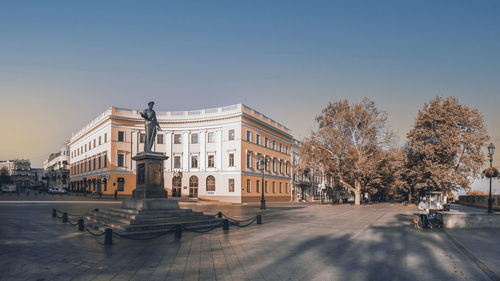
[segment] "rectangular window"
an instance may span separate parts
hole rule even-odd
[[[228,186],[229,192],[234,192],[235,187],[235,183],[234,179],[229,179],[228,182]]]
[[[101,140],[101,136],[99,136],[98,139],[98,144],[101,145],[102,144]]]
[[[120,177],[121,178],[117,178],[118,185],[117,186],[117,190],[120,191],[124,191],[125,179]]]
[[[279,147],[279,152],[282,152],[282,145],[280,142]]]
[[[276,141],[273,140],[272,145],[272,149],[275,150],[276,150]]]
[[[276,193],[276,187],[275,182],[272,182],[272,192],[275,193]]]
[[[198,168],[198,156],[196,155],[192,155],[191,158],[191,168]]]
[[[96,166],[97,168],[96,163],[96,158],[93,158],[93,170],[96,170]]]
[[[174,144],[181,144],[182,142],[181,138],[181,134],[174,134]]]
[[[144,143],[145,141],[145,137],[146,137],[145,133],[140,133],[139,137],[139,141],[140,143]]]
[[[235,131],[236,130],[232,129],[230,131],[229,129],[228,135],[228,139],[230,140],[234,140],[235,136]]]
[[[96,145],[96,139],[94,139],[93,142],[93,146],[95,149]]]
[[[258,134],[256,134],[256,144],[259,145],[260,145],[260,135]]]
[[[101,167],[101,160],[102,160],[100,156],[98,158],[98,169],[101,169],[102,165]]]
[[[179,169],[181,168],[181,156],[176,155],[175,157],[174,155],[174,168]]]
[[[251,193],[251,180],[249,179],[247,179],[246,184],[246,189],[247,193]]]
[[[279,166],[279,173],[282,174],[283,174],[283,167],[282,162],[280,159]]]
[[[268,181],[265,181],[264,183],[264,187],[265,193],[266,193],[270,192],[268,190]]]
[[[124,163],[125,161],[124,157],[125,155],[121,153],[119,153],[117,159],[117,166],[120,167],[124,167]]]
[[[208,135],[208,143],[215,143],[215,133],[213,132],[209,132]]]
[[[125,140],[125,133],[122,131],[118,131],[118,141],[120,142],[124,142]]]
[[[256,180],[256,192],[259,193],[260,193],[260,180]]]
[[[282,184],[280,181],[279,186],[279,193],[282,193]]]
[[[87,144],[85,144],[85,152],[87,152]]]
[[[107,155],[105,155],[103,156],[104,168],[108,167],[107,166]]]
[[[208,155],[208,167],[210,168],[214,168],[215,166],[215,155],[211,154],[212,155]]]
[[[198,134],[196,133],[192,133],[191,136],[191,143],[194,144],[198,144]]]
[[[265,137],[264,141],[264,145],[267,149],[268,145],[268,139],[269,138]]]
[[[285,154],[288,154],[288,146],[285,146]]]
[[[246,141],[251,142],[252,134],[251,136],[251,131],[248,131],[247,129],[246,134]]]
[[[90,140],[88,145],[89,147],[89,152],[92,148],[92,143]]]
[[[157,144],[163,144],[164,142],[164,135],[162,134],[158,134],[157,137]]]
[[[104,143],[108,142],[107,141],[107,133],[105,133],[104,136]]]
[[[248,169],[252,168],[252,156],[251,152],[248,152],[247,154],[246,161],[246,165]]]
[[[276,173],[276,159],[273,159],[272,164],[272,169],[273,173]]]
[[[288,193],[289,193],[288,190],[288,183],[285,183],[285,192]]]
[[[229,156],[229,167],[233,167],[235,166],[234,159],[234,153],[230,153]]]

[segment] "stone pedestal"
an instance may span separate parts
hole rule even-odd
[[[145,210],[160,210],[179,209],[178,201],[174,200],[169,200],[165,198],[161,199],[150,198],[150,199],[146,198],[142,198],[138,199],[133,198],[131,199],[123,200],[121,207],[125,209],[132,209],[140,211]]]
[[[133,191],[132,198],[136,199],[145,198],[157,198],[166,199],[167,195],[166,191],[164,188],[164,167],[163,162],[169,158],[162,153],[152,152],[142,152],[131,158],[136,161],[136,189]]]

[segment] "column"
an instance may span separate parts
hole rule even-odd
[[[206,131],[202,131],[200,132],[199,133],[199,140],[198,138],[199,146],[200,146],[199,167],[200,171],[205,171],[206,169],[207,164],[206,161]]]
[[[189,147],[189,139],[190,133],[188,132],[184,132],[183,135],[182,143],[183,145],[183,156],[182,168],[184,171],[188,171],[189,169],[189,158],[190,154]]]
[[[216,131],[216,169],[217,171],[221,171],[223,170],[222,153],[223,155],[222,146],[222,129]]]

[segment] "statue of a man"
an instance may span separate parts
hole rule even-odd
[[[145,133],[144,152],[151,152],[152,147],[154,143],[157,132],[158,131],[156,130],[161,131],[161,129],[157,120],[155,112],[153,109],[154,103],[153,101],[152,101],[148,103],[148,109],[146,109],[142,112],[140,114],[145,120]]]

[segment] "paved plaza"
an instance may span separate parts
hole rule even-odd
[[[500,244],[496,241],[500,234],[500,229],[478,230],[418,231],[409,227],[410,215],[416,211],[416,207],[385,203],[358,207],[347,205],[271,204],[269,209],[263,213],[264,223],[243,228],[231,227],[227,234],[220,229],[205,234],[183,233],[182,240],[176,241],[172,235],[145,241],[114,239],[114,245],[107,247],[103,245],[103,237],[94,237],[86,232],[78,232],[76,228],[51,217],[52,207],[72,213],[81,213],[92,208],[110,208],[118,206],[110,201],[88,202],[56,202],[40,201],[36,202],[0,201],[0,280],[243,280],[482,280],[494,280],[500,276]],[[219,211],[237,219],[253,216],[259,212],[258,206],[181,202],[182,207],[214,214]]]

